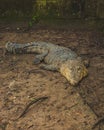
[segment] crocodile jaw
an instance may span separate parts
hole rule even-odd
[[[81,64],[82,68],[80,72],[78,72],[76,68],[77,68],[77,64],[76,63],[78,62],[75,62],[75,65],[73,64],[74,62],[70,63],[72,62],[68,62],[68,64],[66,63],[63,64],[60,69],[60,73],[70,82],[70,84],[74,86],[78,84],[83,78],[87,76],[88,72],[86,68],[83,64]],[[72,66],[74,71],[73,72],[70,66]]]

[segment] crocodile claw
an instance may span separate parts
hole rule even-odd
[[[40,62],[41,62],[39,58],[35,58],[34,62],[32,63],[36,64],[40,64]]]

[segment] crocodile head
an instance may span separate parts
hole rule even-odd
[[[66,61],[64,64],[63,63],[60,69],[61,74],[65,77],[66,77],[67,80],[73,85],[77,85],[79,82],[80,80],[81,82],[82,78],[85,78],[83,77],[87,76],[88,72],[82,61],[78,59],[79,60],[76,59],[72,60]]]

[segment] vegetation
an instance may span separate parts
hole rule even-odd
[[[28,17],[34,14],[37,14],[41,16],[53,17],[64,18],[82,18],[89,17],[100,18],[104,18],[104,0],[0,0],[0,15],[3,17],[8,16],[12,16],[14,15],[23,17],[24,16],[28,16]]]
[[[52,22],[56,20],[56,21],[61,20],[61,21],[68,20],[88,20],[86,21],[90,20],[92,25],[96,22],[93,21],[97,20],[101,20],[104,19],[104,0],[0,0],[0,19],[13,20],[25,19],[28,20],[28,24],[30,27],[33,26],[34,23],[38,23],[41,20],[51,20]]]

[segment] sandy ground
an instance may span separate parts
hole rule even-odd
[[[81,55],[84,59],[88,59],[90,62],[89,69],[88,67],[89,74],[86,78],[82,80],[80,84],[75,88],[72,87],[65,78],[61,76],[58,72],[52,72],[40,69],[38,65],[33,65],[33,61],[35,57],[33,54],[15,55],[8,54],[3,57],[2,50],[0,50],[0,129],[3,130],[90,130],[96,121],[102,117],[104,117],[104,42],[102,42],[102,38],[100,34],[92,31],[77,31],[59,30],[45,29],[41,28],[32,30],[27,32],[23,32],[19,29],[11,31],[5,30],[0,32],[0,46],[4,46],[7,41],[17,42],[21,43],[25,43],[33,41],[43,41],[50,42],[68,47],[75,51],[77,54]],[[44,97],[45,95],[49,99],[37,103],[31,106],[25,114],[24,116],[17,120],[15,120],[22,112],[27,104],[31,101],[40,97]],[[99,126],[96,127],[96,130],[104,130],[103,123],[102,121]]]

